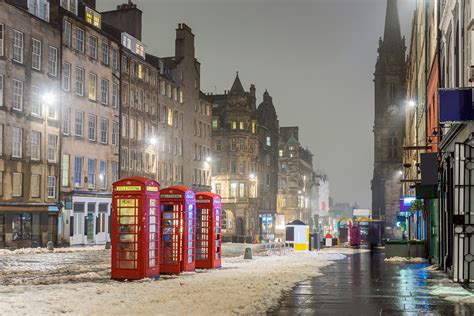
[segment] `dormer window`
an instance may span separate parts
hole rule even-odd
[[[78,13],[78,9],[77,0],[61,0],[61,7],[62,7],[67,10],[75,14],[76,16]]]
[[[97,12],[88,7],[86,7],[85,10],[86,18],[86,22],[100,29],[101,27],[101,15]]]
[[[49,2],[46,0],[28,0],[28,12],[43,20],[47,22],[49,22],[49,16],[50,11]]]

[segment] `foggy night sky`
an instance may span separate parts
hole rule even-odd
[[[174,56],[175,33],[178,23],[184,22],[190,26],[195,34],[196,56],[201,63],[201,88],[203,92],[221,93],[231,88],[237,69],[245,90],[254,82],[257,89],[257,106],[262,100],[262,94],[266,88],[273,98],[281,126],[299,125],[300,129],[300,141],[313,152],[316,170],[323,170],[329,175],[331,194],[336,202],[357,202],[360,207],[367,208],[371,206],[370,182],[373,170],[373,77],[379,37],[383,35],[386,0],[167,0],[133,0],[143,12],[143,41],[147,46],[145,51],[161,57]],[[415,0],[399,0],[399,14],[402,32],[408,42]],[[128,0],[97,0],[99,11],[113,10],[119,4]]]

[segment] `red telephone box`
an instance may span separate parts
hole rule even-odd
[[[195,229],[196,225],[195,196],[195,192],[189,188],[181,186],[172,186],[160,190],[161,214],[161,237],[160,273],[178,274],[184,271],[195,271]]]
[[[159,190],[160,186],[158,182],[152,179],[141,177],[132,177],[119,180],[113,184],[111,240],[112,255],[111,274],[111,279],[132,279],[155,278],[159,276],[159,236],[160,218],[159,214],[160,208]]]
[[[222,208],[220,196],[209,192],[199,192],[196,196],[196,268],[209,269],[217,268],[221,267],[221,241],[222,237],[221,230],[221,216]]]

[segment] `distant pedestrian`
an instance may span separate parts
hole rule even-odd
[[[369,226],[368,239],[369,246],[371,253],[372,255],[375,249],[378,244],[378,231],[375,226],[371,225]]]

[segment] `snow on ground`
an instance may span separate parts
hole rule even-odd
[[[31,254],[13,256],[9,255],[0,256],[1,267],[0,280],[0,312],[7,314],[34,315],[67,313],[85,315],[121,315],[125,314],[198,315],[262,314],[277,302],[283,292],[291,289],[296,283],[320,274],[319,269],[333,261],[345,258],[345,254],[361,252],[357,250],[339,248],[324,250],[317,252],[288,252],[280,256],[257,256],[252,260],[244,260],[242,256],[224,258],[222,269],[209,271],[199,270],[195,273],[186,273],[179,276],[164,276],[159,280],[144,280],[137,282],[121,282],[110,280],[110,251],[102,250],[83,252]],[[4,268],[15,261],[22,262],[10,267],[8,272]]]
[[[423,263],[427,262],[427,260],[423,258],[413,257],[407,258],[409,257],[400,257],[394,256],[396,257],[386,258],[384,260],[385,262],[400,263]]]

